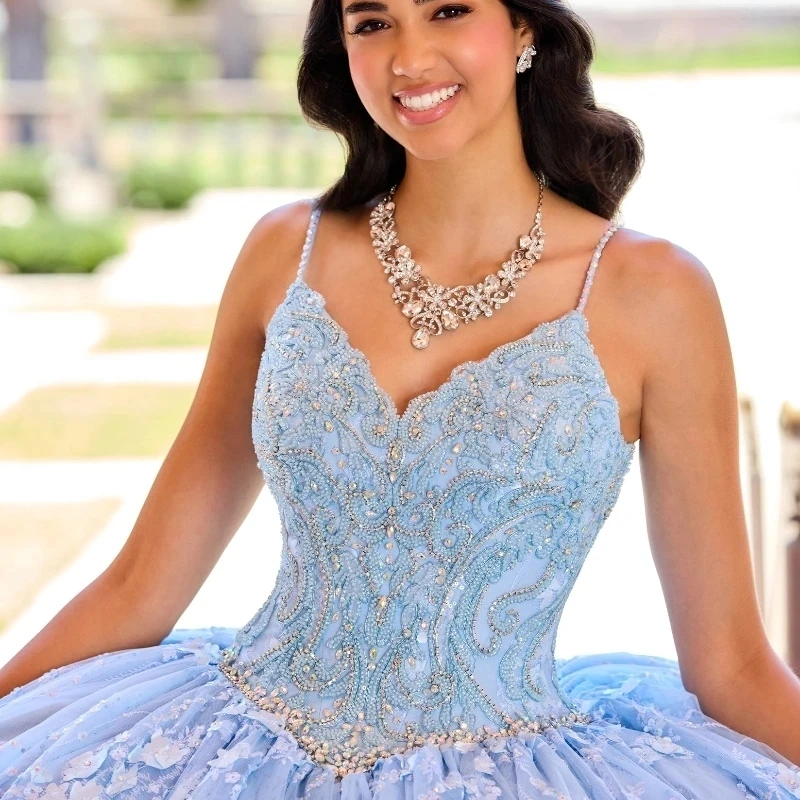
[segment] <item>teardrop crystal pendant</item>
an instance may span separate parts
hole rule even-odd
[[[430,340],[430,335],[427,329],[421,328],[416,330],[411,339],[413,346],[418,349],[423,349],[427,347]]]

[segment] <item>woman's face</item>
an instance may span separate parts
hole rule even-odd
[[[454,3],[441,0],[342,0],[344,37],[352,79],[358,95],[369,114],[382,129],[414,155],[428,159],[445,157],[494,124],[517,124],[515,89],[517,59],[524,46],[533,40],[528,31],[512,28],[508,10],[500,0],[472,0],[466,3]],[[451,98],[427,110],[405,110],[395,96],[399,91],[421,96],[435,89],[450,90],[456,86],[457,90]],[[425,100],[433,105],[443,98],[435,95]]]

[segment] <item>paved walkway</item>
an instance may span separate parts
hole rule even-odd
[[[783,648],[783,561],[776,526],[779,477],[777,413],[784,398],[800,399],[800,371],[797,365],[796,303],[800,292],[800,267],[794,233],[800,205],[795,189],[800,181],[796,144],[800,139],[800,69],[598,79],[595,83],[597,102],[631,117],[643,131],[647,161],[643,175],[622,206],[625,226],[679,243],[703,261],[714,276],[730,332],[740,392],[755,398],[766,491],[765,510],[773,557],[767,565],[771,593],[765,610],[776,648]],[[0,350],[0,410],[37,385],[75,381],[163,381],[168,373],[190,384],[197,380],[204,356],[201,351],[91,355],[88,350],[102,335],[102,320],[81,308],[83,290],[68,281],[54,281],[59,297],[47,289],[47,281],[0,280],[0,341],[15,343]],[[131,250],[94,281],[92,295],[109,304],[216,304],[236,254],[253,223],[271,207],[315,191],[206,191],[187,213],[140,231]],[[558,656],[593,651],[631,650],[675,657],[672,633],[648,545],[637,455],[617,505],[588,558],[563,614],[557,645]],[[124,506],[94,543],[50,585],[0,639],[0,663],[10,656],[113,559],[131,528],[158,467],[154,460],[84,463],[0,464],[0,503],[34,497],[42,501],[84,496],[88,485],[100,496],[122,496]],[[240,625],[254,613],[273,586],[280,547],[279,527],[272,500],[266,491],[183,617],[178,626]],[[60,299],[74,310],[61,313],[32,311],[55,304]]]
[[[159,459],[100,459],[90,461],[28,462],[0,462],[0,503],[55,503],[87,501],[105,497],[120,497],[124,502],[108,525],[76,559],[39,592],[32,604],[10,624],[0,637],[0,666],[7,661],[69,601],[109,565],[125,543],[160,465]],[[204,585],[178,623],[178,627],[204,627],[210,624],[240,626],[262,604],[271,587],[280,551],[280,539],[277,533],[280,525],[269,493],[263,492],[253,510],[228,547]]]
[[[101,316],[97,313],[81,311],[60,312],[54,311],[35,313],[0,309],[0,376],[0,414],[21,399],[26,393],[39,386],[57,383],[74,373],[76,366],[103,336],[104,326]],[[3,294],[3,279],[0,275],[0,298]]]

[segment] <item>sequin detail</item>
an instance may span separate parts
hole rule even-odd
[[[537,719],[521,719],[505,718],[502,726],[494,727],[487,725],[475,731],[469,729],[466,723],[451,731],[430,732],[426,734],[415,733],[411,725],[407,725],[407,742],[403,745],[394,745],[391,750],[375,746],[366,751],[360,749],[361,736],[372,729],[367,722],[343,723],[341,727],[351,735],[342,745],[323,738],[319,740],[308,732],[314,723],[303,709],[293,708],[283,701],[275,689],[268,696],[263,686],[252,689],[246,680],[252,673],[249,667],[243,669],[229,664],[234,658],[232,651],[223,651],[224,655],[219,668],[240,691],[262,709],[281,717],[285,728],[291,732],[317,764],[331,767],[338,779],[353,772],[369,770],[381,758],[429,744],[448,746],[464,742],[480,742],[492,738],[515,736],[527,733],[536,734],[553,727],[578,724],[589,724],[595,720],[592,715],[572,711],[559,717],[555,714]]]
[[[280,512],[283,546],[278,580],[269,598],[223,653],[219,669],[255,704],[278,715],[315,762],[330,765],[338,776],[369,767],[378,758],[432,741],[444,743],[545,730],[548,726],[589,722],[562,691],[555,672],[555,636],[562,609],[585,558],[617,498],[636,446],[622,438],[617,404],[588,337],[588,323],[581,306],[492,351],[486,358],[457,366],[441,387],[414,398],[401,415],[374,379],[367,359],[325,309],[324,297],[307,285],[301,275],[313,240],[313,217],[297,276],[269,323],[254,395],[252,433],[259,465]],[[600,244],[586,278],[592,279]]]

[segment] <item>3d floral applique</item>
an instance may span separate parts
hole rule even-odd
[[[649,734],[644,734],[636,737],[630,748],[637,754],[642,763],[651,764],[660,760],[666,756],[688,758],[694,758],[694,753],[676,744],[668,737],[662,737]]]
[[[788,767],[784,764],[779,762],[777,765],[777,774],[776,779],[778,783],[792,793],[795,798],[800,798],[800,768]]]
[[[127,768],[119,764],[112,774],[111,779],[105,791],[109,796],[114,797],[118,794],[126,790],[134,787],[137,783],[139,767],[135,765],[131,767]]]
[[[102,795],[104,791],[103,786],[93,779],[83,784],[74,784],[70,790],[69,800],[98,800]]]
[[[96,752],[90,751],[74,757],[67,762],[62,772],[61,779],[66,781],[89,777],[95,773],[103,764],[108,754],[109,745],[106,745]]]
[[[495,772],[495,764],[485,751],[479,748],[475,755],[473,762],[473,765],[476,771],[490,775]]]
[[[67,786],[63,784],[59,785],[50,782],[45,788],[43,793],[41,796],[41,800],[68,800],[67,790]]]
[[[208,762],[208,766],[220,769],[224,769],[234,764],[237,760],[251,757],[251,746],[246,742],[242,741],[228,749],[220,748],[217,752],[217,757]],[[257,755],[264,755],[260,753]]]
[[[158,727],[151,736],[148,742],[141,744],[132,750],[126,759],[130,764],[142,762],[148,766],[161,770],[171,767],[190,753],[189,749],[172,740],[168,736],[162,735],[162,730]]]

